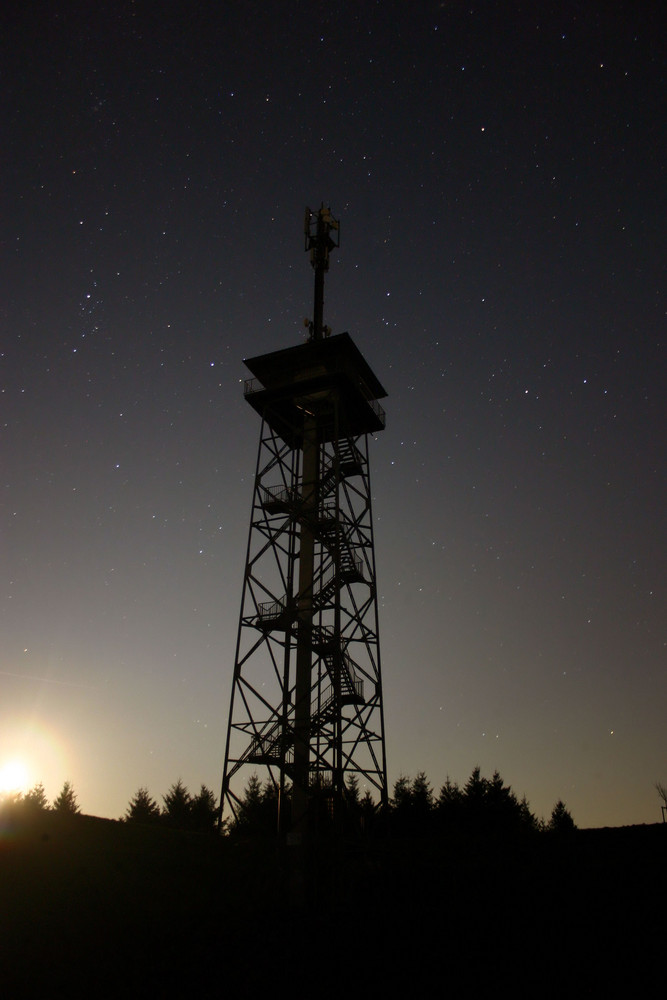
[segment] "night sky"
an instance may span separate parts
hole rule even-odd
[[[203,782],[219,793],[259,422],[243,398],[244,358],[300,343],[312,308],[312,270],[303,248],[302,213],[324,201],[341,221],[341,240],[325,285],[325,320],[337,334],[347,329],[387,390],[387,428],[371,446],[389,780],[424,769],[437,791],[447,776],[463,784],[475,765],[500,775],[544,817],[561,797],[581,827],[660,821],[655,781],[667,781],[665,726],[667,678],[665,415],[666,181],[664,25],[655,2],[299,2],[156,3],[119,2],[23,4],[2,15],[1,511],[0,765],[24,763],[24,785],[43,781],[50,799],[69,778],[84,812],[117,818],[141,784],[159,799],[179,776],[194,793]]]

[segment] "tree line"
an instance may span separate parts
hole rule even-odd
[[[387,810],[380,810],[369,790],[361,792],[357,775],[348,776],[336,819],[344,828],[368,834],[411,836],[448,833],[503,835],[525,833],[566,834],[576,829],[573,818],[561,800],[556,803],[547,822],[532,813],[525,795],[520,799],[496,770],[490,779],[483,776],[477,766],[463,786],[447,778],[437,795],[424,771],[412,779],[402,774],[394,784]],[[203,784],[196,795],[192,796],[180,778],[172,784],[159,805],[144,785],[131,798],[122,821],[133,824],[160,825],[177,829],[212,833],[218,829],[219,809],[214,793]],[[268,779],[263,784],[255,773],[250,778],[238,802],[236,816],[222,825],[223,832],[230,835],[273,836],[277,831],[278,791],[275,783]],[[32,812],[47,810],[64,815],[78,815],[80,809],[72,783],[66,780],[59,794],[50,805],[42,783],[38,784],[24,795],[16,794],[5,796],[2,808]],[[312,798],[313,819],[324,829],[334,822],[330,791],[325,785]],[[289,810],[289,792],[287,788],[286,795]]]
[[[181,779],[171,785],[163,800],[163,806],[158,805],[145,786],[140,787],[130,801],[124,819],[127,823],[159,824],[177,829],[205,832],[214,832],[217,827],[219,811],[214,793],[202,783],[198,795],[192,796]]]
[[[347,779],[343,801],[339,807],[343,825],[363,832],[405,836],[449,833],[502,835],[536,833],[567,834],[577,828],[562,799],[557,801],[548,821],[539,818],[533,813],[525,796],[519,798],[496,770],[490,779],[483,776],[480,767],[475,767],[463,787],[448,778],[436,795],[426,773],[420,771],[414,779],[402,775],[395,781],[386,812],[380,810],[369,791],[361,793],[357,776],[353,774]],[[234,834],[275,834],[278,794],[275,785],[269,780],[262,784],[256,774],[250,778],[238,804],[237,815],[228,832]],[[329,790],[324,786],[313,798],[313,817],[325,826],[332,819],[327,805]]]
[[[519,798],[510,786],[506,784],[497,769],[489,779],[483,776],[479,767],[475,767],[463,787],[448,778],[436,795],[425,773],[421,771],[412,781],[404,776],[399,777],[394,786],[391,807],[399,832],[432,832],[448,829],[471,833],[478,832],[498,833],[533,833],[548,832],[564,834],[577,828],[562,799],[557,801],[548,821],[538,818],[532,811],[525,795]]]
[[[129,823],[158,824],[171,828],[214,832],[217,828],[219,811],[214,793],[202,784],[198,794],[192,796],[180,779],[169,788],[163,799],[163,807],[159,806],[145,787],[139,788],[130,801],[122,821]],[[24,794],[13,792],[0,796],[0,814],[16,818],[20,816],[30,817],[45,811],[66,816],[76,816],[81,812],[76,793],[70,781],[65,781],[59,795],[50,804],[41,781]]]
[[[39,782],[24,794],[17,792],[4,793],[0,798],[0,808],[4,812],[10,811],[14,812],[37,813],[44,811],[49,811],[64,815],[76,815],[81,812],[73,786],[70,781],[65,781],[57,797],[49,804],[43,784]]]

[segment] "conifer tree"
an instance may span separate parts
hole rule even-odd
[[[409,808],[411,800],[411,783],[410,778],[404,775],[400,775],[394,785],[391,803],[394,810],[399,811],[404,811]]]
[[[64,815],[74,815],[80,813],[80,808],[77,802],[77,798],[72,785],[71,781],[65,781],[60,793],[54,801],[53,806],[54,811]]]
[[[433,806],[433,794],[431,786],[425,772],[420,771],[412,782],[411,793],[411,805],[413,810],[421,820],[430,813]]]
[[[159,807],[157,803],[150,795],[146,787],[141,786],[137,791],[131,800],[128,807],[125,817],[125,822],[150,823],[154,823],[160,820],[161,815]]]
[[[212,832],[215,830],[218,816],[218,809],[216,803],[216,798],[213,792],[202,783],[199,793],[192,799],[190,808],[191,814],[192,825],[194,829],[204,832]]]
[[[263,825],[263,815],[265,811],[263,807],[263,798],[262,784],[257,774],[253,773],[250,777],[244,791],[243,797],[239,806],[235,828],[240,831],[258,833]]]
[[[345,788],[345,797],[346,801],[350,807],[358,807],[360,797],[359,786],[359,780],[357,774],[353,772],[349,776]]]
[[[363,822],[366,827],[370,827],[371,822],[376,814],[376,805],[372,795],[369,789],[367,789],[361,798],[359,804],[359,808]]]
[[[25,794],[23,801],[29,808],[42,811],[48,809],[49,807],[43,783],[39,782]]]
[[[167,824],[180,829],[188,829],[191,824],[191,815],[192,799],[187,789],[180,778],[173,784],[163,799],[165,805],[162,814]]]
[[[562,800],[558,800],[553,809],[551,817],[547,827],[549,831],[558,835],[567,835],[576,830],[576,826],[572,817]]]

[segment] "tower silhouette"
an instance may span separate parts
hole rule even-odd
[[[323,323],[323,287],[331,251],[338,247],[339,223],[323,204],[317,212],[305,211],[305,245],[315,272],[314,313],[306,343],[245,360],[252,377],[244,385],[244,397],[262,418],[259,441],[225,751],[221,806],[238,818],[245,780],[262,766],[278,796],[279,829],[300,843],[323,802],[329,815],[338,816],[352,783],[384,804],[387,798],[386,763],[368,438],[385,427],[385,413],[377,401],[387,394],[347,332],[332,337]]]

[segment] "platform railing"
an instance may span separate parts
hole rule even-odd
[[[250,378],[244,380],[244,397],[264,389],[264,386],[258,378]]]

